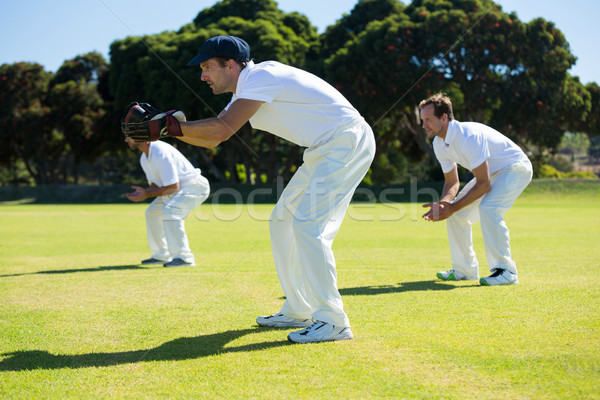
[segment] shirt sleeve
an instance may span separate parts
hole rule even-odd
[[[443,174],[447,173],[453,170],[456,165],[456,163],[449,159],[441,149],[440,144],[437,139],[434,143],[433,149],[437,159],[440,164]]]
[[[167,157],[161,154],[161,157],[157,157],[157,159],[152,161],[157,163],[158,171],[159,176],[163,186],[169,186],[179,182],[179,179],[176,167],[176,162],[172,161]]]
[[[251,73],[243,84],[243,85],[239,93],[237,93],[236,98],[242,98],[252,100],[262,101],[270,104],[279,94],[282,90],[282,86],[278,79],[274,75],[267,71],[263,70],[259,70]]]
[[[475,169],[484,163],[490,156],[488,145],[485,135],[482,132],[478,134],[470,136],[467,142],[466,149],[467,147],[466,156],[471,170]]]
[[[149,186],[150,185],[152,184],[152,177],[151,172],[148,165],[147,164],[147,158],[146,160],[144,154],[142,154],[142,156],[140,158],[140,164],[145,175]]]

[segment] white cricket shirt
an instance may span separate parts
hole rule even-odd
[[[521,148],[501,133],[483,124],[475,122],[459,122],[453,119],[449,124],[445,140],[436,135],[433,141],[434,151],[444,173],[450,172],[458,164],[471,171],[487,160],[490,174],[494,173],[505,167],[521,160],[528,159]]]
[[[317,146],[327,141],[338,127],[359,117],[359,113],[338,90],[320,78],[306,71],[274,61],[267,61],[256,64],[251,61],[242,71],[238,79],[236,90],[229,105],[239,98],[261,101],[265,102],[250,120],[252,127],[269,132],[304,147]]]
[[[189,182],[196,180],[200,175],[200,170],[195,168],[180,152],[168,143],[161,141],[150,142],[148,157],[143,151],[140,160],[141,166],[145,174],[149,184],[153,183],[161,187],[168,186],[179,182],[180,186],[184,186]]]

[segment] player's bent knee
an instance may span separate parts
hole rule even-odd
[[[292,223],[292,227],[293,231],[296,236],[301,236],[305,238],[318,239],[321,235],[318,224],[314,222],[316,221],[306,219],[294,218]]]

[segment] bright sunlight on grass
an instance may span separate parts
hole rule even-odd
[[[435,279],[435,273],[450,266],[445,224],[422,222],[420,204],[353,204],[334,245],[338,266],[338,282],[355,337],[352,341],[296,346],[285,340],[290,330],[258,328],[254,318],[278,311],[283,297],[272,262],[267,221],[273,205],[204,205],[187,219],[187,229],[198,266],[189,268],[142,267],[137,263],[148,256],[143,215],[145,205],[0,205],[0,397],[15,399],[48,398],[201,398],[205,399],[378,398],[475,399],[600,398],[598,387],[600,372],[600,248],[600,215],[597,191],[558,192],[542,189],[525,193],[507,215],[521,285],[509,287],[483,287],[474,282],[443,282]],[[478,225],[474,235],[483,277],[488,273]]]

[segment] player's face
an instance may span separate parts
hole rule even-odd
[[[131,150],[137,150],[135,149],[141,150],[140,145],[145,142],[137,142],[132,139],[126,136],[125,141],[129,146]]]
[[[440,118],[434,115],[434,104],[429,104],[421,109],[421,113],[422,127],[426,132],[428,138],[432,138],[439,135],[443,132],[445,114]]]
[[[215,95],[227,92],[231,92],[230,85],[230,77],[227,66],[223,67],[216,59],[212,58],[200,64],[202,71],[201,80],[206,82],[210,87]]]

